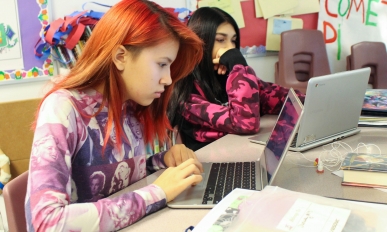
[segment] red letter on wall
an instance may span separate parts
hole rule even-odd
[[[365,1],[361,0],[360,1],[358,6],[356,0],[351,0],[350,7],[347,17],[347,19],[349,18],[350,14],[353,4],[354,2],[357,13],[362,5],[362,17],[363,15],[362,19],[363,17],[362,23],[364,23],[364,19],[365,11],[364,2]]]
[[[335,29],[331,23],[324,21],[323,22],[323,31],[325,42],[326,43],[332,43],[336,41],[337,37],[337,33]],[[327,36],[327,27],[328,27],[332,30],[333,34],[333,37],[328,39]]]
[[[325,9],[327,14],[332,17],[337,18],[337,14],[335,14],[331,13],[328,9],[328,1],[330,0],[325,0]]]

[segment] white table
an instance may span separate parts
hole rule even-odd
[[[341,178],[334,175],[327,171],[322,174],[316,173],[315,168],[309,168],[299,166],[301,165],[313,165],[312,163],[303,158],[300,154],[289,152],[286,157],[273,184],[289,190],[330,197],[354,200],[387,203],[387,193],[375,189],[345,186],[341,186]],[[233,135],[229,134],[197,151],[196,154],[201,162],[207,162],[213,161],[218,162],[247,161],[256,161],[260,156],[264,147],[263,145],[255,144],[248,141],[249,136]],[[183,231],[191,225],[195,226],[209,211],[208,209],[171,209],[167,207],[146,217],[134,224],[122,230],[123,231]],[[383,153],[387,153],[387,128],[365,128],[358,134],[342,140],[354,148],[361,142],[369,144],[370,143],[378,145]],[[136,183],[128,187],[128,191],[142,187],[153,182],[162,171],[159,171]],[[273,125],[276,117],[265,117],[261,121],[261,128],[259,133],[263,133],[271,131]],[[323,151],[321,146],[302,153],[308,158],[314,160]],[[371,150],[371,152],[376,152],[376,150]]]

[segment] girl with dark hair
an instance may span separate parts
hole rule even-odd
[[[253,134],[258,132],[260,125],[260,117],[265,114],[278,114],[288,93],[288,89],[272,83],[262,81],[256,76],[254,71],[247,63],[240,51],[240,38],[239,29],[234,19],[227,13],[220,9],[213,7],[203,7],[196,10],[188,21],[188,26],[204,41],[204,52],[202,60],[196,68],[185,78],[176,83],[168,108],[168,115],[173,127],[177,128],[178,134],[185,145],[189,148],[196,150],[229,133],[238,134]],[[296,90],[297,94],[303,102],[304,95]]]
[[[157,137],[163,142],[167,137],[167,130],[171,128],[166,113],[167,105],[175,82],[189,74],[199,62],[202,56],[202,40],[176,17],[153,2],[145,0],[122,0],[108,10],[96,25],[81,55],[67,76],[57,79],[52,88],[43,98],[38,109],[34,130],[34,142],[35,146],[31,153],[31,162],[45,156],[43,168],[38,161],[30,164],[25,208],[28,231],[116,231],[163,207],[185,189],[201,181],[202,166],[192,151],[183,145],[175,145],[168,151],[155,154],[140,165],[136,160],[145,159],[146,154],[145,145]],[[167,168],[152,184],[132,192],[120,192],[126,186],[138,181],[139,177],[128,174],[134,170],[145,174],[147,170],[151,172],[162,168]],[[96,186],[91,183],[89,176],[96,172],[105,175],[104,186],[99,197],[90,202],[90,194]],[[47,137],[54,138],[57,143],[51,142],[48,146],[37,142]],[[115,197],[105,198],[114,193]]]

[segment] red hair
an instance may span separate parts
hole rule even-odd
[[[199,62],[203,55],[202,40],[176,17],[155,3],[147,0],[122,0],[113,6],[97,23],[78,60],[67,76],[57,83],[53,87],[43,98],[39,108],[46,97],[59,89],[83,89],[97,86],[102,83],[104,84],[103,101],[108,103],[108,120],[106,130],[106,135],[111,133],[113,122],[116,129],[118,148],[122,143],[123,130],[121,126],[123,95],[118,87],[123,85],[120,80],[120,72],[112,61],[112,51],[122,44],[135,54],[139,54],[143,48],[154,46],[170,39],[179,40],[180,47],[176,58],[171,67],[172,84],[165,88],[165,92],[159,99],[155,99],[150,106],[136,106],[135,114],[144,126],[144,134],[145,142],[151,142],[157,134],[160,141],[167,139],[167,129],[172,129],[166,114],[167,105],[175,83],[190,73]],[[105,147],[110,137],[106,136],[104,141]]]

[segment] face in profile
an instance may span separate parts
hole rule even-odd
[[[224,22],[218,26],[215,37],[214,48],[213,46],[212,57],[213,59],[218,58],[226,51],[230,49],[236,48],[236,42],[237,36],[233,26],[229,23],[228,22]],[[222,52],[218,51],[222,48]]]
[[[57,141],[54,136],[50,135],[49,135],[34,143],[34,151],[37,158],[37,163],[40,165],[48,165],[56,161],[58,157],[59,152],[58,145]]]
[[[159,98],[164,91],[165,87],[171,84],[172,82],[170,71],[171,66],[173,61],[176,59],[179,48],[179,42],[174,39],[168,39],[155,46],[143,48],[138,54],[125,49],[124,51],[117,51],[117,61],[115,61],[116,67],[121,71],[123,86],[123,99],[126,100],[130,99],[142,106],[147,106],[151,104],[155,98]],[[118,61],[123,53],[125,57],[124,61]]]

